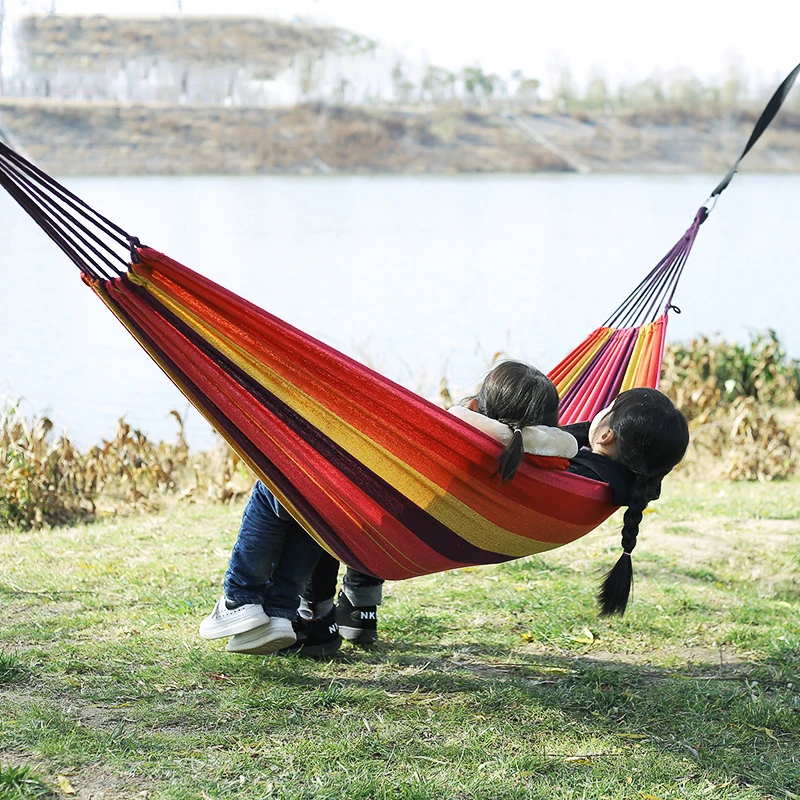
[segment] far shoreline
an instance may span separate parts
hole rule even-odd
[[[609,112],[505,112],[465,108],[457,104],[428,109],[387,106],[333,106],[319,103],[284,107],[238,107],[100,102],[4,97],[0,99],[0,139],[51,174],[62,176],[125,175],[518,175],[546,173],[608,174],[725,174],[738,157],[750,135],[755,118],[752,113],[730,109],[692,113],[676,109]],[[747,157],[748,173],[800,174],[800,114],[784,110]]]

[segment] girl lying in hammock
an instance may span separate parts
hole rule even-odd
[[[576,442],[566,438],[570,453],[554,452],[553,444],[564,432],[542,431],[548,447],[545,455],[573,455],[569,471],[610,484],[615,504],[629,506],[623,519],[623,554],[604,582],[600,597],[603,614],[624,613],[632,579],[630,559],[645,506],[660,495],[661,479],[681,460],[688,444],[688,429],[685,419],[664,394],[648,388],[627,391],[589,423],[569,427],[587,450],[576,454]],[[225,579],[225,593],[199,628],[203,638],[232,637],[227,646],[229,652],[267,653],[293,646],[298,638],[291,621],[296,617],[300,594],[322,550],[293,520],[264,485],[258,481],[247,507]],[[480,423],[491,428],[495,419],[502,427],[502,435],[509,438],[498,465],[500,479],[511,480],[525,452],[525,428],[540,422],[555,422],[558,402],[554,387],[539,371],[516,362],[503,362],[488,375],[481,392],[470,404],[478,416],[489,416],[493,421]],[[526,375],[536,377],[536,390],[520,389]],[[499,403],[486,402],[496,391]],[[313,643],[306,638],[304,645],[309,653]],[[533,421],[525,413],[538,414]]]
[[[684,457],[689,441],[687,420],[666,395],[653,388],[637,388],[623,392],[605,409],[597,414],[591,422],[578,423],[562,428],[575,436],[581,448],[570,463],[569,472],[607,483],[612,490],[612,503],[627,507],[623,517],[622,540],[623,554],[605,578],[598,595],[602,615],[623,614],[626,608],[632,582],[631,554],[636,545],[640,522],[647,504],[660,496],[662,480]]]

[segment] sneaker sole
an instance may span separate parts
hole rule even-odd
[[[339,651],[342,643],[342,639],[340,635],[336,640],[322,644],[310,645],[295,644],[281,650],[279,654],[288,656],[295,655],[304,657],[319,658],[326,658],[331,657]]]
[[[350,642],[364,644],[371,644],[378,641],[378,634],[376,630],[367,630],[360,628],[354,628],[343,626],[339,624],[339,631],[342,637]]]
[[[270,654],[288,647],[297,642],[294,633],[272,632],[273,635],[247,636],[247,633],[254,633],[257,629],[232,637],[225,648],[227,652],[243,654],[258,655]]]
[[[202,624],[199,629],[200,636],[205,639],[211,640],[228,637],[245,633],[269,623],[269,618],[265,613],[263,618],[255,618],[243,619],[233,622],[219,623],[212,625],[206,626]]]

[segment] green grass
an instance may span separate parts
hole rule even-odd
[[[40,800],[56,797],[42,777],[36,774],[27,766],[13,766],[4,767],[0,763],[0,800]]]
[[[576,544],[539,557],[390,584],[380,614],[381,643],[369,651],[345,645],[332,661],[228,655],[222,642],[204,642],[195,630],[216,599],[242,507],[178,505],[165,514],[41,532],[14,532],[0,535],[0,699],[0,763],[35,768],[32,781],[58,794],[58,776],[67,777],[79,796],[174,798],[610,798],[670,800],[796,798],[800,790],[800,483],[757,485],[694,482],[676,477],[644,524],[634,559],[636,584],[627,616],[601,621],[593,606],[598,580],[619,554],[618,517]],[[8,768],[0,773],[0,799],[47,796],[9,793]]]

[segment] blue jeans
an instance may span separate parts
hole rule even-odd
[[[271,617],[282,617],[292,620],[296,618],[300,596],[323,550],[286,511],[262,481],[257,481],[244,512],[237,540],[234,546],[224,580],[225,597],[237,602],[263,605],[265,613]]]

